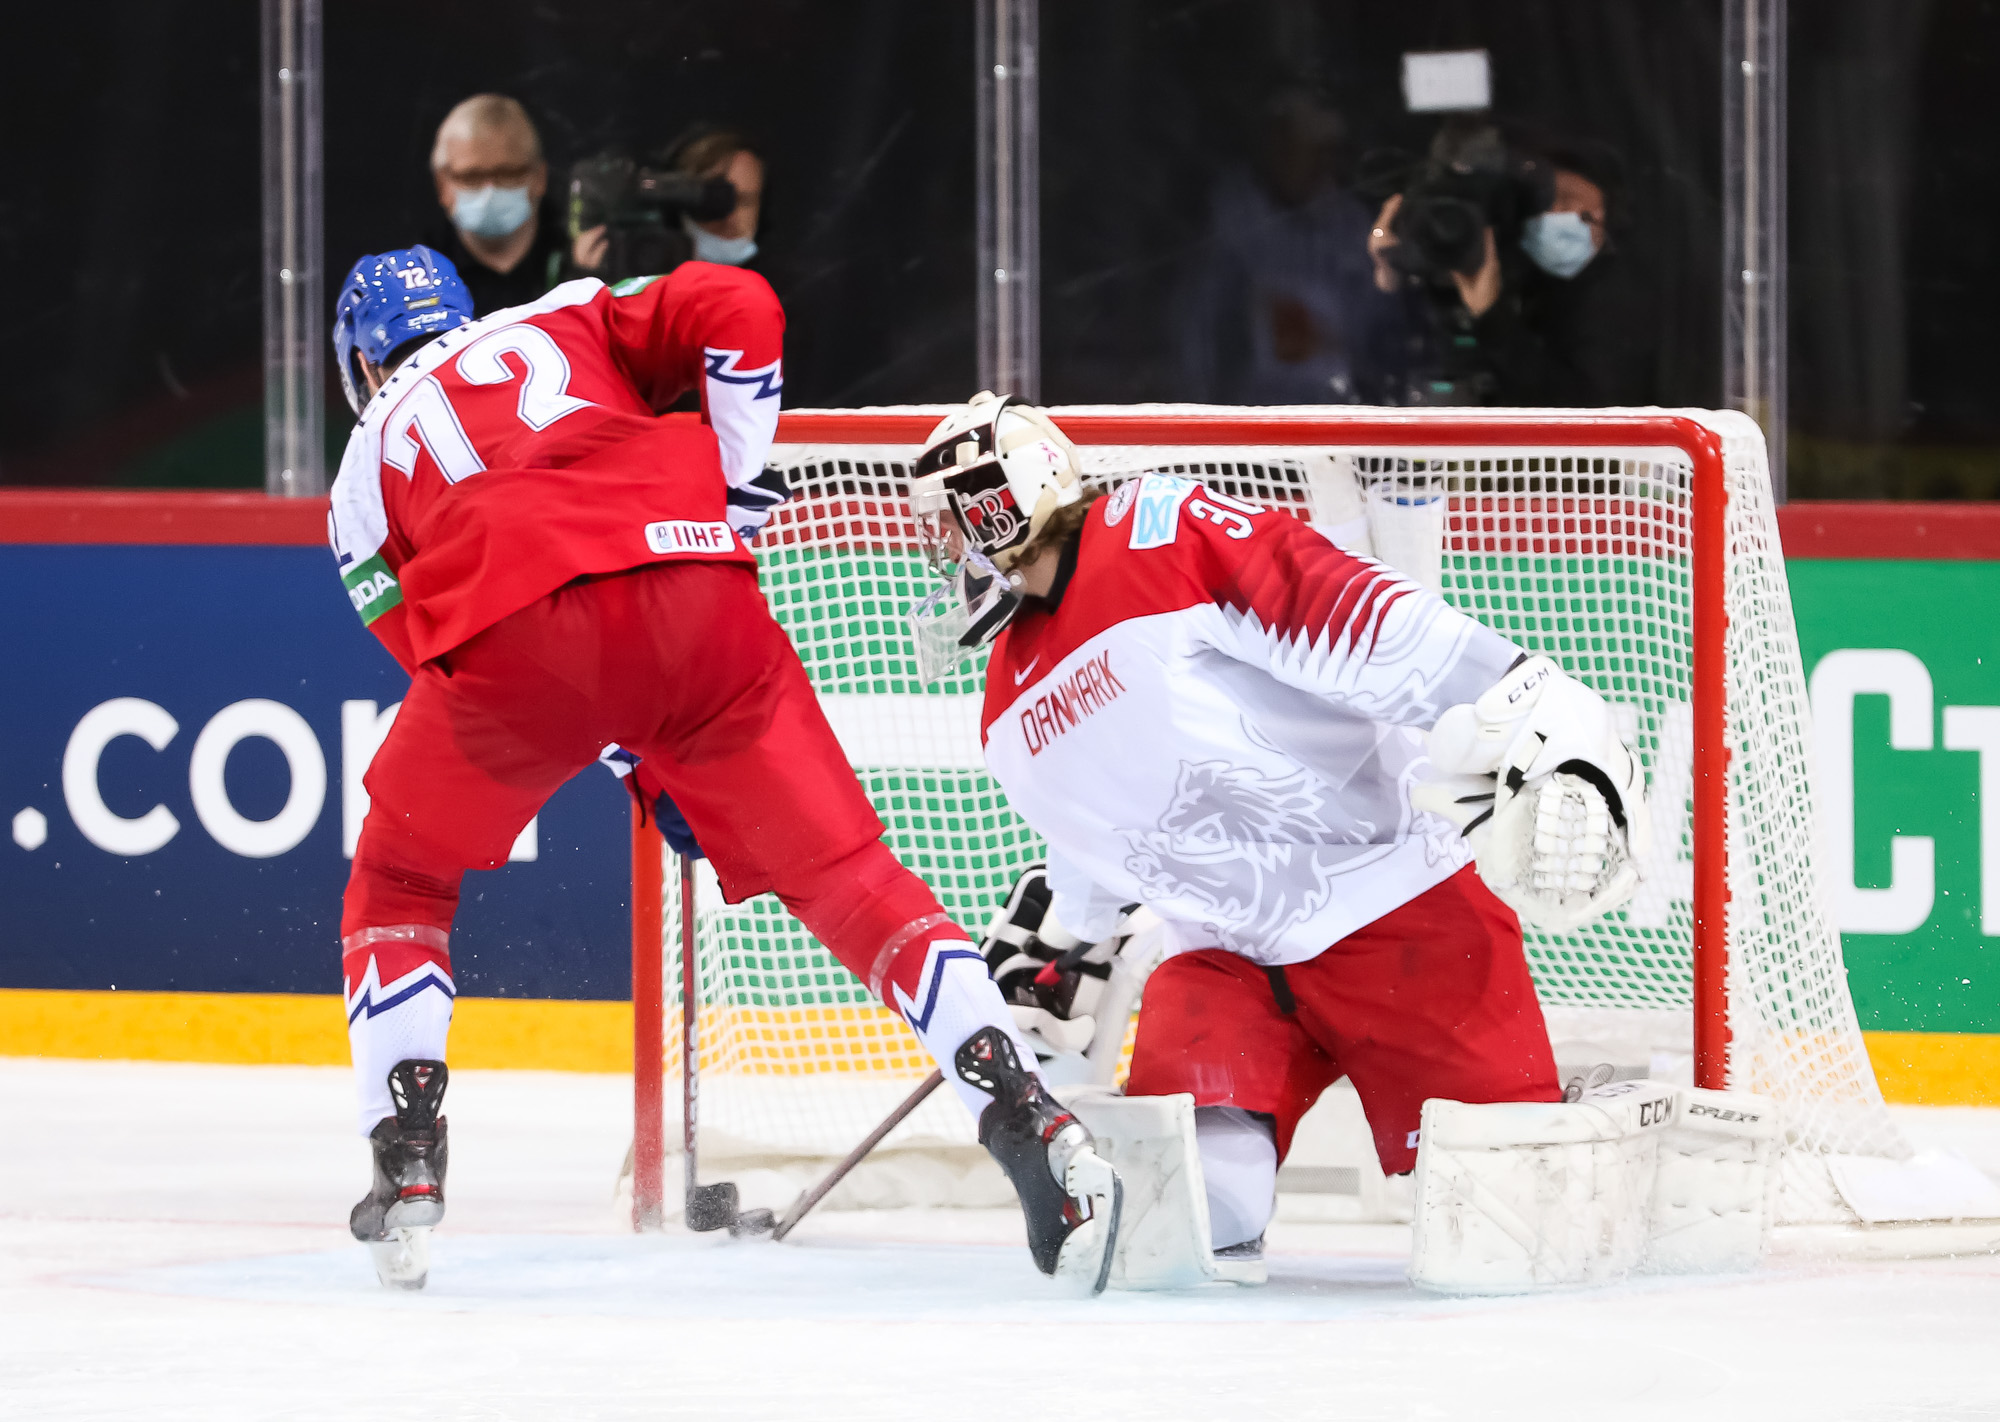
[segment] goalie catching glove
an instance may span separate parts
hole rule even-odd
[[[1448,708],[1431,731],[1430,755],[1436,778],[1417,786],[1412,797],[1417,807],[1443,816],[1461,827],[1487,885],[1528,924],[1555,931],[1571,931],[1622,905],[1632,895],[1651,847],[1643,766],[1617,735],[1610,707],[1598,694],[1565,674],[1551,659],[1539,656],[1523,661],[1473,703]]]
[[[1063,928],[1051,912],[1052,893],[1044,864],[1036,863],[1022,869],[1008,897],[990,923],[980,947],[992,977],[1012,1011],[1017,1025],[1040,1051],[1051,1057],[1086,1051],[1097,1031],[1094,1011],[1112,974],[1112,960],[1123,940],[1116,937],[1088,944]]]

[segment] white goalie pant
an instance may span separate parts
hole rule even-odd
[[[1610,1282],[1636,1271],[1663,1273],[1719,1272],[1754,1267],[1768,1239],[1778,1122],[1774,1103],[1761,1097],[1634,1080],[1593,1089],[1575,1103],[1466,1104],[1433,1099],[1424,1103],[1416,1174],[1412,1282],[1448,1293],[1503,1294]]]
[[[1260,1239],[1274,1210],[1278,1159],[1272,1126],[1248,1112],[1234,1107],[1196,1107],[1194,1113],[1197,1148],[1209,1218],[1211,1247],[1218,1250]]]

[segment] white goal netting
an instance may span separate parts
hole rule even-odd
[[[1359,428],[1382,412],[1128,409],[1052,412],[1078,440],[1087,476],[1107,486],[1147,470],[1189,475],[1231,495],[1312,519],[1341,541],[1358,540],[1530,651],[1547,653],[1612,701],[1649,774],[1656,850],[1641,892],[1625,909],[1573,935],[1529,934],[1529,961],[1553,1026],[1591,1041],[1637,1043],[1638,1063],[1657,1073],[1686,1069],[1690,1048],[1693,938],[1693,655],[1697,458],[1686,446],[1635,439],[1612,412],[1506,413],[1545,441],[1511,438],[1492,411],[1393,412],[1403,432],[1392,441],[1339,437],[1344,414]],[[1726,616],[1728,980],[1731,1085],[1778,1098],[1789,1130],[1780,1219],[1838,1221],[1846,1216],[1819,1163],[1827,1155],[1907,1156],[1881,1100],[1846,987],[1844,968],[1815,867],[1806,692],[1760,435],[1745,416],[1693,415],[1720,440],[1727,499],[1721,590]],[[915,549],[904,503],[913,444],[825,441],[817,418],[814,444],[780,444],[772,454],[796,494],[757,543],[765,593],[800,655],[898,854],[975,937],[1040,841],[1012,811],[981,762],[977,721],[983,662],[938,685],[919,682],[903,612],[934,585]],[[913,1035],[770,898],[727,907],[705,874],[697,889],[702,1154],[706,1166],[842,1155],[931,1069]],[[940,1091],[889,1139],[889,1150],[976,1153],[970,1118]],[[678,931],[667,934],[669,1080],[678,1075]],[[873,411],[850,417],[877,433],[897,413],[934,420],[942,411]],[[667,924],[678,926],[677,877],[669,872]]]

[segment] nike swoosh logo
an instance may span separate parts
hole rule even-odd
[[[1027,665],[1027,667],[1015,673],[1013,678],[1014,684],[1018,687],[1022,685],[1030,674],[1031,675],[1039,661],[1039,655]]]

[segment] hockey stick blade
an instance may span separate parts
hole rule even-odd
[[[942,1071],[933,1070],[915,1090],[901,1103],[861,1142],[821,1180],[798,1197],[772,1231],[773,1241],[782,1241],[812,1209],[844,1179],[873,1149],[943,1083]]]

